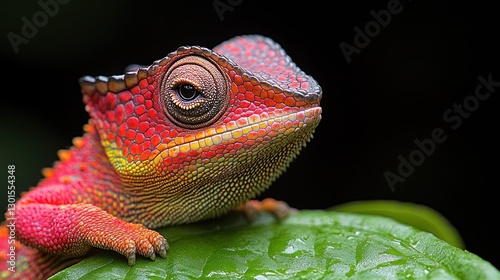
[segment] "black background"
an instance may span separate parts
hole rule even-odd
[[[302,70],[316,79],[323,88],[323,118],[312,140],[284,175],[263,195],[285,200],[295,207],[303,209],[323,209],[342,203],[360,200],[389,199],[412,202],[430,206],[448,218],[461,234],[468,250],[500,267],[498,232],[495,228],[499,221],[498,180],[498,88],[455,130],[443,118],[443,113],[475,93],[479,75],[500,81],[498,66],[498,26],[494,20],[497,15],[493,6],[475,1],[400,1],[401,13],[391,15],[391,19],[349,63],[339,47],[340,42],[354,45],[355,27],[363,29],[373,18],[369,11],[387,9],[388,1],[318,4],[312,1],[268,3],[261,1],[207,1],[176,3],[168,1],[114,1],[93,3],[70,1],[39,27],[33,37],[15,51],[7,35],[11,32],[22,36],[23,16],[33,23],[33,16],[43,8],[36,2],[23,4],[4,1],[0,4],[1,34],[0,58],[2,63],[1,110],[1,169],[15,163],[17,191],[33,185],[41,178],[40,170],[55,161],[57,149],[70,147],[72,137],[82,135],[82,125],[88,120],[82,101],[77,79],[84,75],[119,75],[131,63],[148,64],[183,45],[198,45],[210,48],[236,35],[245,34],[261,34],[270,37],[280,44]],[[395,184],[392,190],[383,175],[386,170],[397,174],[399,154],[405,158],[416,148],[413,140],[429,138],[434,128],[442,128],[448,136],[404,182]],[[214,7],[214,3],[233,5],[221,14]]]

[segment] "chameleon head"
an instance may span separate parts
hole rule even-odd
[[[96,127],[102,144],[109,159],[127,190],[137,196],[146,196],[149,188],[155,189],[154,200],[162,199],[171,212],[180,211],[169,223],[198,220],[216,216],[255,196],[267,188],[285,169],[311,137],[321,118],[321,108],[319,104],[322,92],[316,81],[299,69],[276,43],[267,38],[256,35],[236,37],[217,46],[213,50],[195,46],[181,47],[148,67],[139,68],[120,76],[94,77],[86,76],[80,79],[86,109],[91,117],[90,124]]]

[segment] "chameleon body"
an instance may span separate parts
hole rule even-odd
[[[9,270],[8,244],[9,230],[3,224],[0,230],[0,259],[1,277],[46,278],[85,255],[93,247],[112,250],[123,254],[133,266],[137,254],[153,259],[157,256],[166,257],[168,244],[165,238],[152,229],[164,226],[195,222],[217,217],[250,201],[268,187],[285,169],[310,139],[321,118],[320,100],[323,92],[317,82],[298,68],[276,42],[259,35],[246,35],[233,38],[211,49],[195,46],[183,46],[147,67],[138,67],[122,75],[113,76],[81,77],[80,83],[86,110],[91,115],[82,137],[75,138],[71,149],[59,151],[60,160],[51,168],[42,170],[45,178],[18,200],[15,206],[16,229],[15,236],[16,264],[15,273]],[[270,201],[271,209],[280,203]],[[8,211],[5,218],[12,218]]]

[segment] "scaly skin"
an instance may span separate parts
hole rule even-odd
[[[268,187],[285,169],[311,137],[321,118],[321,89],[314,79],[301,71],[277,44],[266,38],[256,35],[236,37],[219,45],[212,50],[198,47],[182,47],[148,67],[138,68],[121,76],[95,77],[86,76],[80,79],[84,102],[91,117],[82,137],[74,139],[72,149],[59,151],[60,161],[55,163],[53,168],[44,170],[45,178],[35,187],[21,197],[15,205],[16,231],[16,273],[10,273],[7,252],[9,231],[3,225],[0,231],[0,277],[35,278],[46,278],[62,268],[76,261],[93,247],[113,250],[126,256],[130,265],[135,263],[136,253],[154,260],[157,255],[165,257],[169,246],[165,238],[152,229],[168,225],[197,222],[219,216],[233,209],[255,209],[275,211],[284,205],[272,200],[261,203],[250,200]],[[13,217],[7,212],[6,218]]]

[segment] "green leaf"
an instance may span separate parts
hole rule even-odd
[[[337,205],[328,210],[332,210],[375,215],[389,217],[401,222],[422,230],[433,233],[439,238],[459,248],[465,248],[464,243],[459,233],[456,229],[445,217],[435,210],[424,205],[409,202],[405,202],[390,200],[371,200],[367,201],[355,201]]]
[[[138,257],[136,265],[128,267],[125,257],[113,252],[106,252],[92,256],[77,264],[54,275],[51,279],[189,279],[199,278],[232,279],[238,278],[253,279],[299,278],[304,279],[343,279],[348,277],[355,279],[500,279],[500,272],[488,262],[474,254],[451,245],[430,233],[419,230],[386,217],[333,211],[311,210],[304,210],[278,223],[271,214],[259,213],[253,223],[249,223],[242,214],[231,214],[222,218],[196,224],[164,228],[158,231],[169,239],[170,249],[166,259],[158,258],[154,262],[145,258]]]

